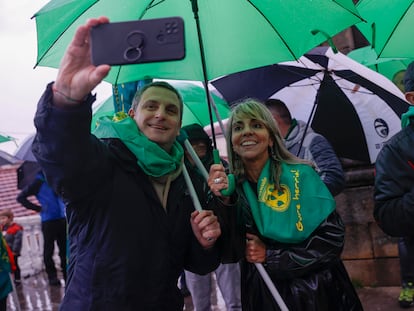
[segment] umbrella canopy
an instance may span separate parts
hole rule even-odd
[[[183,99],[184,105],[182,124],[182,126],[197,123],[203,126],[210,124],[207,102],[205,98],[204,88],[202,86],[189,82],[180,82],[168,82],[172,85],[179,91]],[[115,111],[113,101],[113,96],[111,96],[94,111],[91,126],[92,131],[96,127],[96,123],[99,118],[103,116],[112,116]],[[230,113],[230,108],[226,101],[222,99],[218,96],[211,92],[210,92],[220,118],[221,119],[229,118],[228,117]],[[213,120],[218,121],[214,114]]]
[[[352,0],[308,0],[296,1],[274,0],[184,0],[125,0],[121,1],[105,0],[52,0],[34,15],[36,19],[38,50],[37,65],[53,67],[58,68],[62,56],[77,27],[91,17],[106,16],[113,22],[180,16],[184,19],[186,57],[180,61],[159,62],[124,66],[114,66],[105,80],[113,84],[134,81],[147,78],[154,78],[205,81],[227,74],[270,64],[275,62],[296,59],[312,48],[318,45],[348,27],[361,21]]]
[[[40,170],[40,166],[37,161],[32,152],[32,145],[36,134],[32,134],[26,138],[16,151],[14,156],[18,159],[24,161],[17,170],[17,185],[18,189],[22,189],[33,181],[36,175]]]
[[[401,128],[400,121],[401,114],[407,111],[409,105],[405,100],[401,91],[388,79],[340,53],[333,53],[330,48],[321,47],[314,50],[300,58],[299,62],[286,62],[234,74],[219,79],[211,82],[229,103],[248,97],[253,97],[263,100],[270,98],[278,98],[286,103],[294,117],[308,122],[315,131],[325,136],[330,142],[337,153],[340,157],[363,161],[369,163],[374,163],[377,155],[385,142]]]
[[[37,161],[32,152],[32,144],[34,140],[35,136],[35,134],[30,134],[32,135],[28,136],[18,148],[15,153],[14,156],[20,160],[27,161],[31,161],[35,162]]]
[[[0,166],[8,164],[13,164],[19,161],[18,159],[6,152],[2,150],[0,150]]]
[[[413,61],[413,58],[379,58],[375,50],[370,46],[366,46],[352,51],[347,54],[347,56],[358,62],[383,75],[387,77],[388,79],[393,80],[395,74],[401,71],[405,71],[409,63]]]
[[[40,166],[37,162],[29,161],[25,161],[18,167],[17,172],[17,187],[18,189],[22,189],[28,185],[32,183],[35,178],[37,173],[41,170]]]
[[[380,58],[392,57],[409,58],[414,58],[414,45],[408,43],[412,37],[412,32],[414,28],[414,0],[400,0],[396,1],[382,0],[360,0],[356,6],[361,16],[368,22],[356,24],[357,27],[370,42]]]
[[[12,141],[16,140],[12,137],[7,135],[1,135],[0,133],[0,143],[11,141]]]

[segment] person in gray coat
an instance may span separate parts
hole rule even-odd
[[[317,133],[303,121],[292,118],[291,114],[284,102],[278,99],[267,99],[265,104],[272,114],[278,124],[286,146],[291,153],[301,158],[313,162],[316,170],[327,187],[333,196],[339,194],[345,188],[345,177],[341,163],[328,140],[322,135]],[[305,137],[302,144],[303,134]]]

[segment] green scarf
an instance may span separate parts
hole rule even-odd
[[[93,133],[95,135],[99,138],[119,138],[137,158],[137,163],[146,174],[155,177],[160,177],[171,173],[177,170],[181,165],[184,152],[182,146],[175,140],[170,153],[168,153],[157,144],[151,141],[141,132],[132,118],[128,117],[115,121],[109,117],[105,116],[98,119],[97,126]]]
[[[401,124],[402,128],[403,128],[409,125],[410,121],[410,117],[413,117],[414,115],[414,106],[410,106],[407,112],[403,114],[402,113],[401,120]]]
[[[270,164],[270,160],[268,160],[263,168],[258,181],[257,188],[257,197],[247,180],[243,182],[243,189],[252,212],[254,220],[259,231],[264,236],[285,243],[297,243],[302,241],[309,237],[312,232],[322,223],[335,208],[335,201],[327,188],[323,183],[318,175],[311,166],[304,164],[293,164],[281,163],[282,169],[280,180],[281,191],[276,190],[275,184],[269,182]]]

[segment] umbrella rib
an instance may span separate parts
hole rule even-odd
[[[262,11],[249,0],[246,1],[251,5],[251,6],[255,8],[258,13],[262,15],[262,16],[273,30],[277,35],[283,43],[295,60],[298,60],[298,56],[297,58],[294,52],[293,52],[285,40],[280,34],[277,30],[272,24]],[[224,0],[223,0],[221,1],[226,1]]]
[[[354,88],[342,87],[337,84],[336,81],[344,80],[345,81],[351,81],[347,79],[350,76],[346,77],[341,77],[335,74],[335,78],[333,75],[334,72],[332,72],[328,75],[330,75],[333,81],[341,89],[350,91],[354,93],[369,94],[374,95],[374,93],[368,90],[369,91],[363,91],[359,89],[361,88],[356,89]],[[364,87],[356,82],[355,85],[360,85],[358,86]]]
[[[333,0],[333,2],[337,4],[338,6],[342,7],[342,8],[350,13],[361,20],[361,22],[366,22],[366,20],[364,18],[352,11],[343,6],[341,2],[340,4],[337,0]]]
[[[143,11],[139,18],[137,19],[141,20],[149,9],[153,8],[162,3],[166,1],[165,0],[161,0],[155,1],[157,0],[152,0]]]
[[[82,14],[79,14],[76,19],[73,20],[57,37],[49,47],[38,60],[35,65],[34,68],[36,68],[43,59],[48,53],[50,50],[62,36],[73,24],[76,20],[88,10],[92,7],[98,2],[101,0],[97,0],[83,10]],[[36,14],[31,17],[31,18],[35,18],[36,16]]]
[[[385,43],[384,43],[382,48],[380,52],[379,54],[378,52],[378,58],[380,58],[381,57],[384,50],[391,38],[394,33],[404,17],[405,17],[413,4],[412,2],[410,5],[408,5],[403,14],[402,13],[399,19],[393,28]]]

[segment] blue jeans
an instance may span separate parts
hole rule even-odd
[[[414,283],[414,237],[404,237],[400,239],[398,244],[400,264],[401,278],[402,284],[405,285],[409,282]]]
[[[235,310],[241,311],[240,268],[238,263],[234,263],[230,264],[221,264],[214,272],[216,276],[218,286],[225,302],[226,308],[228,311]],[[210,301],[212,289],[211,273],[206,275],[198,275],[188,271],[185,271],[186,283],[191,295],[194,307],[194,311],[211,311],[211,301]]]

